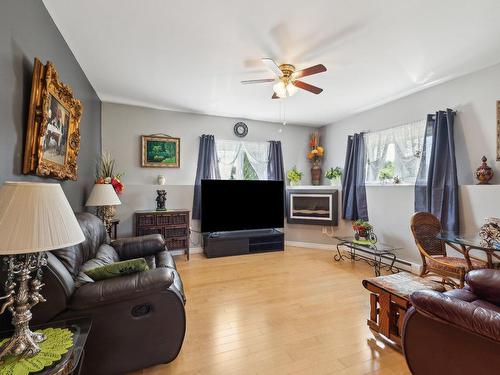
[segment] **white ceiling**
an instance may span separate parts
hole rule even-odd
[[[45,5],[101,99],[107,101],[198,113],[280,122],[280,106],[283,101],[287,122],[297,124],[323,125],[441,82],[500,62],[500,0],[308,0],[275,1],[271,0],[44,0]],[[303,80],[324,89],[323,94],[317,95],[302,91],[287,100],[271,100],[272,85],[240,85],[241,80],[273,77],[260,62],[260,57],[272,57],[279,63],[293,63],[299,70],[322,62],[329,71]]]

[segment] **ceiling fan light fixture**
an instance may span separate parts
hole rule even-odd
[[[281,79],[273,86],[273,90],[279,98],[284,98],[292,96],[298,91],[298,89],[292,82],[288,82],[286,83],[282,80]]]

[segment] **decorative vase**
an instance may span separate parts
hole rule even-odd
[[[489,181],[492,179],[493,175],[493,170],[487,164],[487,159],[484,155],[482,158],[482,163],[480,167],[475,172],[477,180],[479,181],[478,184],[489,184]]]
[[[295,181],[289,180],[289,185],[292,186],[298,186],[300,181]]]
[[[166,183],[166,177],[163,175],[158,175],[157,180],[158,185],[165,185]]]
[[[315,162],[312,167],[311,170],[311,184],[317,186],[315,185],[320,185],[321,181],[322,174],[322,170],[320,164]]]
[[[496,247],[500,245],[500,219],[492,217],[490,218],[485,218],[484,223],[479,232],[479,236],[481,239],[481,245],[491,247]]]

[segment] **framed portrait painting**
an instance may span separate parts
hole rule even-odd
[[[180,138],[171,137],[167,135],[151,135],[149,136],[141,136],[142,159],[141,166],[144,167],[155,167],[180,168]]]
[[[44,66],[39,60],[35,58],[31,97],[28,115],[28,120],[23,167],[23,174],[33,173],[42,176],[51,176],[62,180],[66,179],[77,180],[77,158],[80,146],[80,136],[79,125],[82,113],[82,104],[78,99],[74,98],[71,88],[59,81],[58,75],[53,64],[49,62]]]

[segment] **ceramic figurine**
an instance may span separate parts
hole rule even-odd
[[[478,168],[477,169],[475,174],[478,181],[479,181],[478,184],[489,184],[489,181],[492,179],[493,175],[493,170],[487,164],[487,159],[484,155],[482,158],[482,165]]]
[[[159,211],[166,211],[165,202],[166,204],[166,196],[167,192],[164,190],[157,190],[157,199],[156,197],[157,206],[156,210]]]

